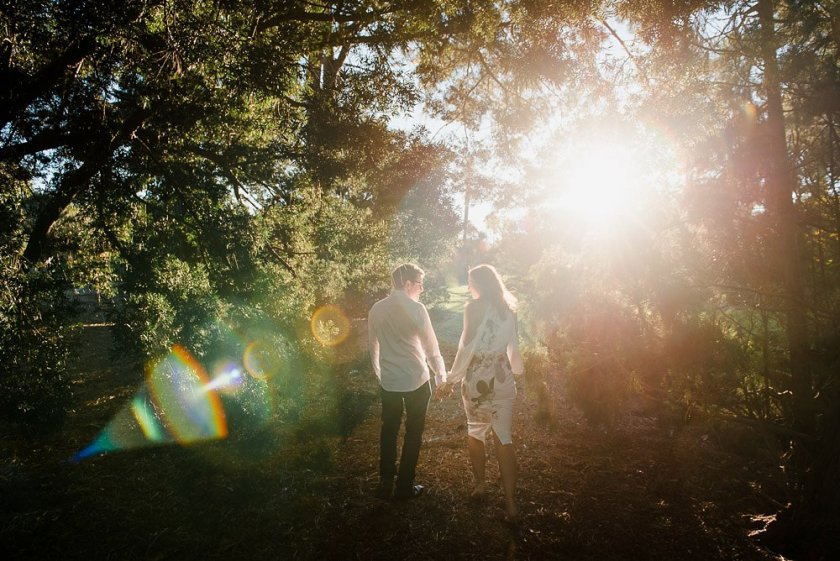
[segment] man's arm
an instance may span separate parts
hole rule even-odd
[[[373,315],[371,312],[368,317],[368,344],[372,366],[374,373],[381,384],[380,352],[380,343],[375,332]]]
[[[446,382],[446,368],[440,351],[438,342],[429,316],[425,306],[421,306],[421,317],[423,326],[420,332],[420,341],[430,367],[435,375],[435,381],[436,385],[440,385]]]

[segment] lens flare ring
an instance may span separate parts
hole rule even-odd
[[[244,350],[242,362],[246,372],[253,378],[259,380],[267,380],[276,372],[279,360],[277,354],[262,340],[258,339],[249,343]]]
[[[325,346],[331,347],[340,345],[349,337],[351,329],[350,322],[342,309],[335,305],[330,304],[318,308],[313,315],[310,322],[310,327],[313,337],[320,343]]]

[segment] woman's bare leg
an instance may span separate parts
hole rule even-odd
[[[473,473],[475,481],[473,496],[477,497],[483,494],[485,490],[485,471],[486,455],[484,442],[468,435],[468,450]]]
[[[496,453],[499,463],[500,471],[505,499],[505,511],[508,518],[512,520],[516,518],[519,512],[515,497],[515,489],[517,474],[517,468],[514,448],[512,444],[502,444],[494,432],[494,441]]]

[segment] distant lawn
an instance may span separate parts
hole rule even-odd
[[[450,298],[448,302],[439,306],[439,309],[455,312],[461,315],[465,303],[471,298],[467,285],[452,285],[448,287]]]
[[[463,325],[462,316],[465,303],[471,298],[467,285],[453,285],[448,288],[450,295],[449,301],[435,306],[430,312],[434,328],[438,337],[442,344],[453,345],[457,347]]]

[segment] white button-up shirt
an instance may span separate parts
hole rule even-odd
[[[383,389],[387,391],[403,392],[412,391],[418,388],[430,379],[429,366],[435,374],[437,384],[445,382],[446,372],[445,365],[439,349],[438,342],[427,311],[423,304],[412,299],[402,290],[394,289],[390,295],[374,304],[368,315],[369,345],[373,369]]]

